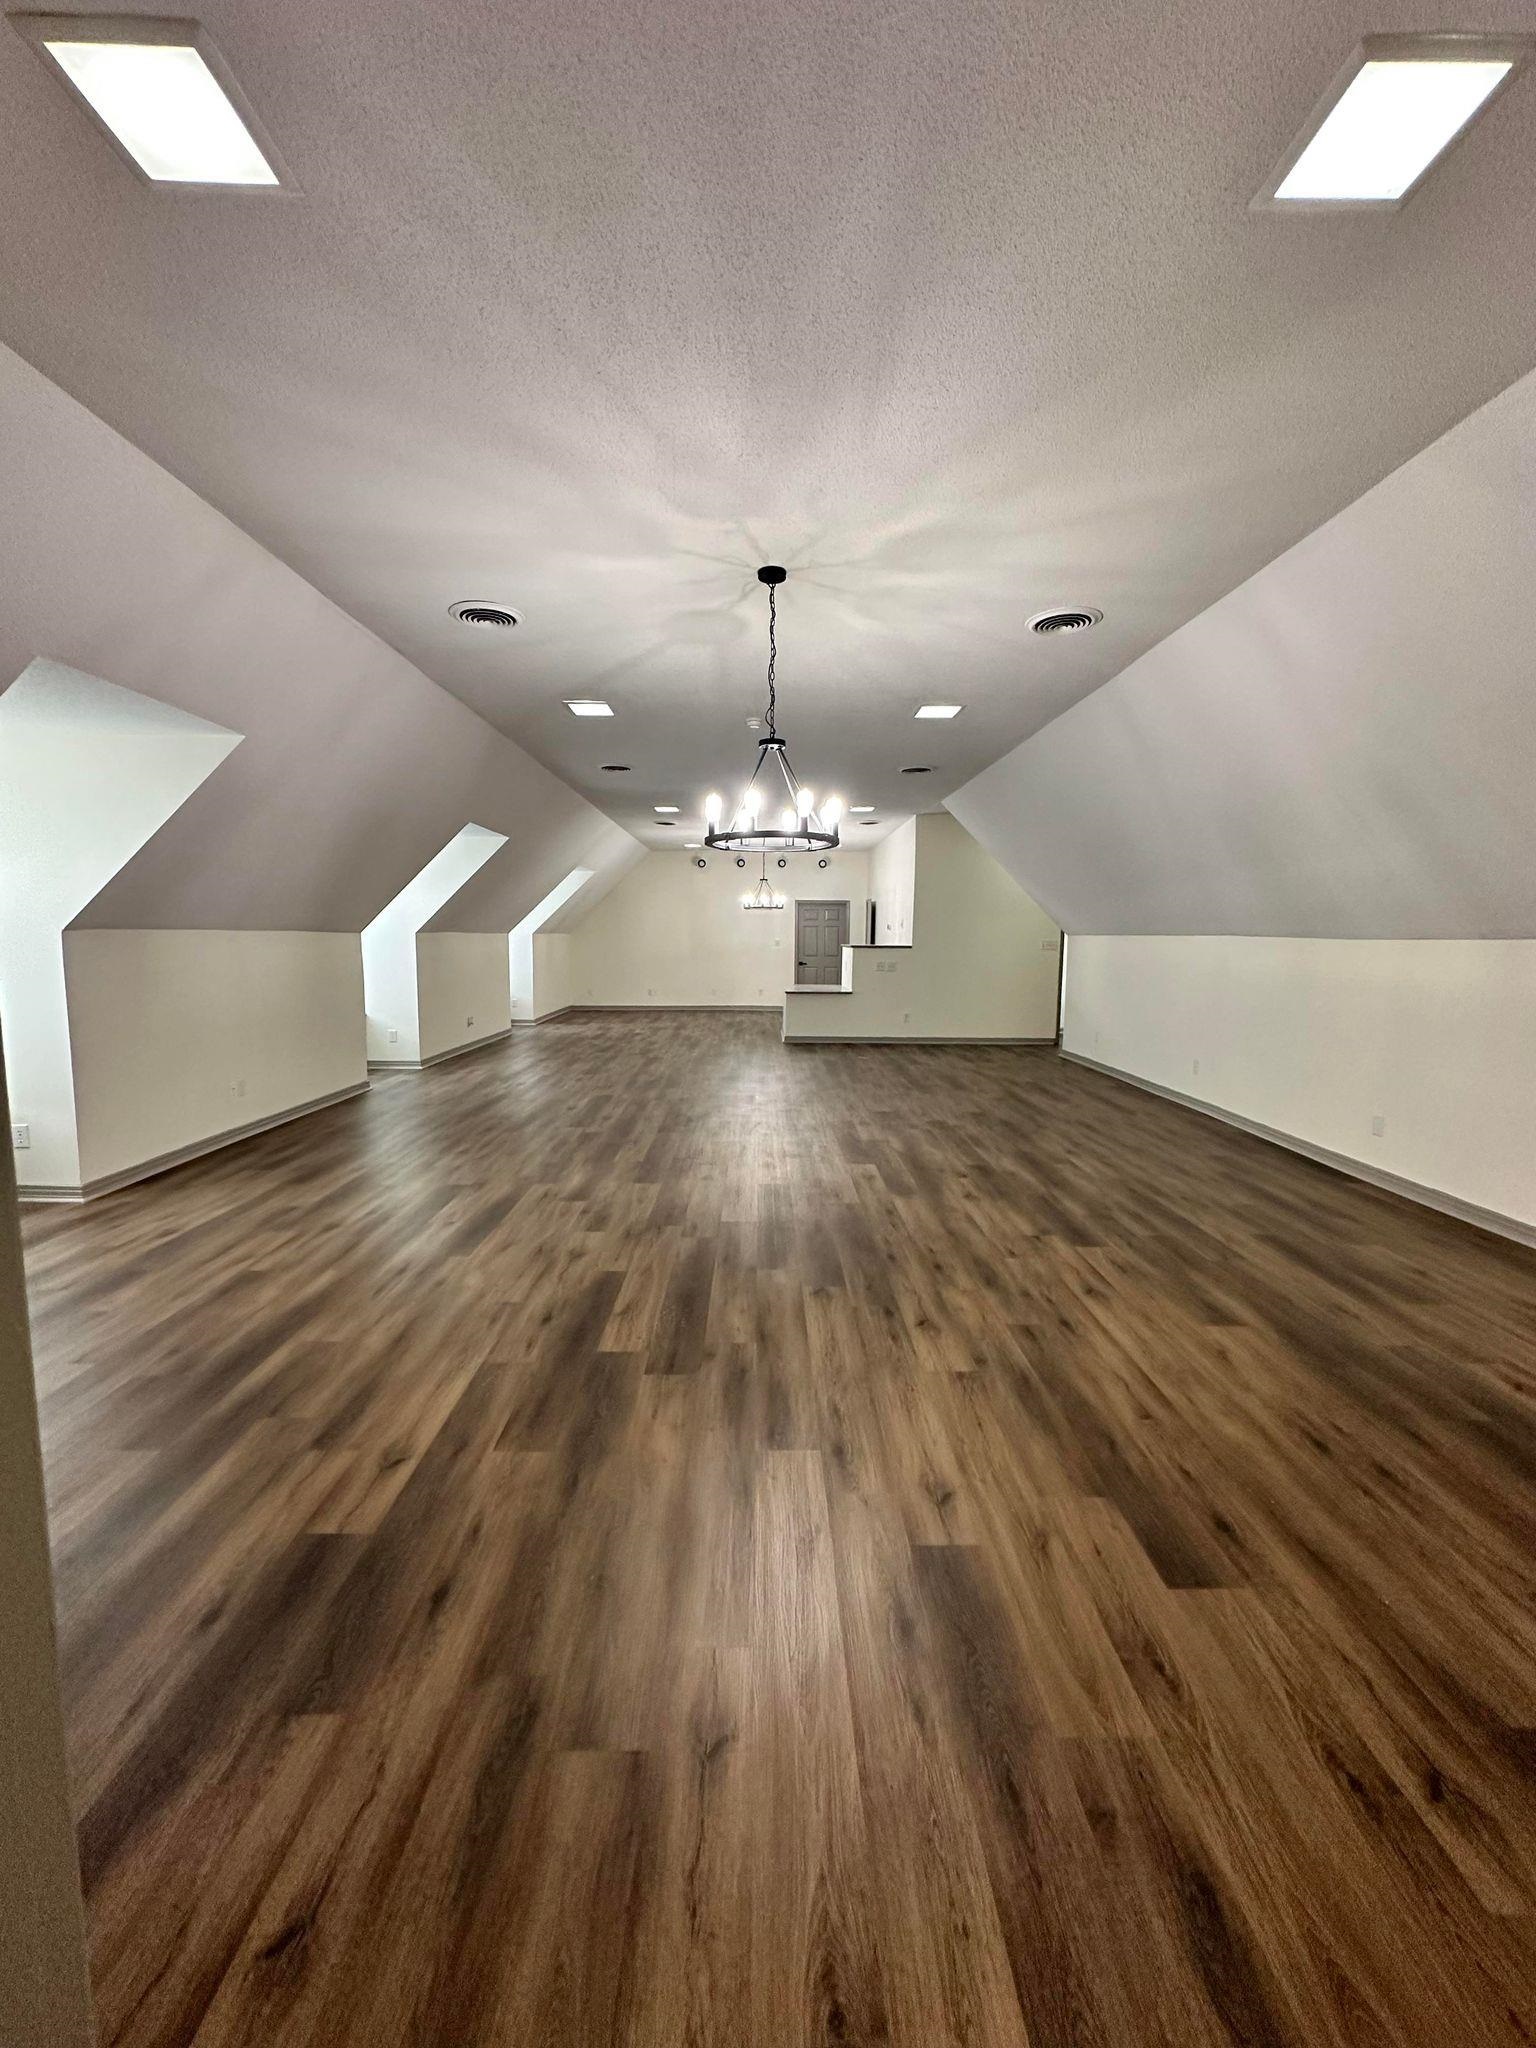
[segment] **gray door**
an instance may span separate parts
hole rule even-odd
[[[849,904],[845,901],[801,901],[796,904],[796,985],[834,986],[841,981],[841,952],[849,937]]]

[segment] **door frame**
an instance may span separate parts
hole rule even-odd
[[[801,983],[799,977],[798,932],[798,916],[801,903],[818,907],[839,907],[845,914],[842,924],[843,934],[842,945],[852,943],[851,898],[796,897],[792,898],[796,952],[794,959],[795,970],[792,984],[794,988],[815,988],[826,984]]]

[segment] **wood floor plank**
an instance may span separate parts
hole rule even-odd
[[[1536,2027],[1536,1256],[1037,1049],[782,1046],[768,1016],[641,1013],[564,1018],[89,1205],[25,1218],[73,1766],[103,2044],[119,2048],[1337,2048],[1532,2048]]]

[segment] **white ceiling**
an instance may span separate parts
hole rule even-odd
[[[763,656],[759,561],[785,561],[781,709],[801,772],[890,818],[914,803],[902,766],[936,763],[922,795],[934,802],[1096,687],[1536,362],[1536,72],[1517,80],[1400,214],[1291,219],[1246,207],[1362,32],[1469,26],[1447,7],[1412,5],[1388,18],[1361,0],[1185,0],[1176,8],[1059,0],[1002,8],[976,0],[805,0],[765,8],[682,0],[619,8],[607,0],[327,0],[210,1],[199,10],[302,189],[299,196],[182,194],[143,186],[16,34],[0,35],[0,336],[548,766],[657,845],[687,836],[647,828],[654,801],[692,802],[750,766]],[[1105,625],[1064,645],[1029,639],[1025,616],[1058,600],[1102,605]],[[503,600],[526,613],[513,636],[474,634],[446,616],[459,598]],[[914,705],[935,696],[967,705],[951,725],[912,723]],[[574,721],[561,699],[607,696],[615,720]],[[1533,27],[1531,6],[1508,0],[1497,28]]]

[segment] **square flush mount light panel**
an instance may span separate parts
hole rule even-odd
[[[679,807],[674,804],[655,804],[652,809],[659,815],[678,815]]]
[[[957,704],[927,704],[918,707],[913,716],[918,719],[951,719],[958,715],[963,707]]]
[[[611,706],[602,700],[564,700],[567,708],[574,716],[585,718],[610,717],[614,715]]]
[[[121,155],[147,182],[190,190],[293,190],[293,181],[279,170],[277,157],[221,56],[199,24],[185,20],[21,13],[9,16],[14,26],[79,97]]]
[[[1252,203],[1257,209],[1285,211],[1400,207],[1482,109],[1513,78],[1533,47],[1533,38],[1451,34],[1369,36],[1354,53],[1267,184]]]

